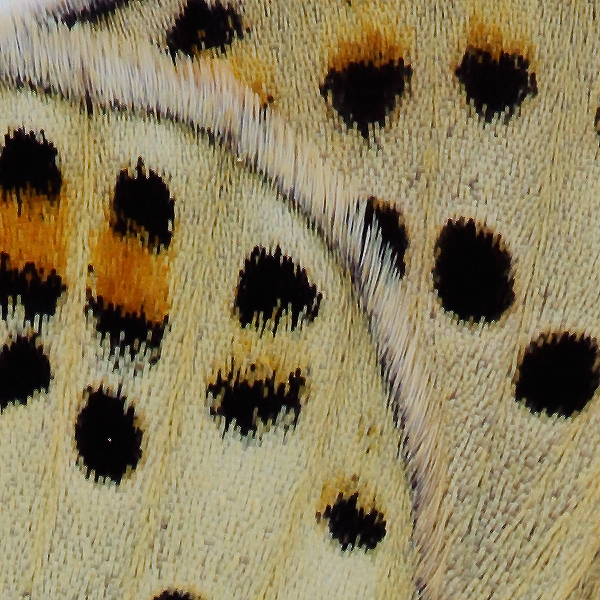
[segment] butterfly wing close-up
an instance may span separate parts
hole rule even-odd
[[[0,16],[0,594],[1,600],[594,600],[600,597],[600,94],[599,3],[584,1],[473,2],[354,0],[53,0],[16,4]]]

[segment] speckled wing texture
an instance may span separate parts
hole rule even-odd
[[[321,0],[59,0],[0,20],[0,599],[5,600],[360,600],[593,600],[600,597],[600,406],[598,401],[600,316],[599,2],[486,2]]]

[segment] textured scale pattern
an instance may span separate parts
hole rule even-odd
[[[49,0],[47,6],[24,5],[0,25],[0,599],[301,600],[593,600],[600,597],[600,90],[598,1],[478,2],[347,0]]]

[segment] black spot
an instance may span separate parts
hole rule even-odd
[[[172,237],[172,229],[174,218],[174,202],[170,197],[169,189],[163,181],[152,169],[147,176],[143,173],[143,162],[140,156],[136,168],[137,176],[132,178],[126,170],[121,171],[117,179],[114,193],[113,208],[116,217],[111,224],[114,231],[121,235],[148,235],[147,244],[152,247],[168,247]]]
[[[396,269],[401,277],[405,274],[405,264],[404,259],[405,253],[408,247],[408,239],[405,227],[403,223],[401,215],[393,208],[380,202],[374,197],[370,197],[367,201],[362,239],[363,247],[366,240],[366,236],[368,229],[372,226],[374,219],[381,232],[382,240],[385,245],[390,248]]]
[[[183,592],[166,590],[159,595],[154,597],[153,600],[192,600],[192,596],[190,594]]]
[[[215,402],[210,409],[212,416],[225,416],[225,433],[233,421],[240,429],[242,435],[246,436],[251,432],[256,433],[258,421],[266,424],[275,421],[283,409],[286,414],[294,413],[292,427],[296,426],[301,408],[300,393],[305,384],[305,380],[299,369],[294,373],[289,375],[287,383],[275,384],[275,376],[266,379],[249,382],[240,379],[239,372],[235,378],[232,369],[224,380],[220,371],[216,382],[207,387],[207,396],[211,394]]]
[[[494,59],[490,51],[469,47],[464,55],[460,66],[456,69],[455,73],[466,92],[468,101],[473,101],[477,113],[489,123],[493,117],[507,111],[506,118],[511,117],[516,109],[528,95],[536,96],[538,92],[535,73],[528,74],[529,60],[517,54],[501,53],[498,59]]]
[[[278,245],[273,255],[264,248],[257,245],[245,262],[244,269],[240,271],[240,277],[235,301],[240,322],[243,327],[253,323],[260,314],[264,322],[273,317],[273,331],[275,332],[284,313],[291,309],[291,330],[298,326],[302,312],[305,321],[312,322],[318,314],[322,294],[318,293],[315,285],[310,285],[305,270],[294,265],[292,259],[282,255],[281,249]]]
[[[386,116],[394,110],[398,98],[403,95],[406,83],[410,80],[412,73],[411,66],[404,66],[404,62],[401,58],[399,61],[392,60],[380,66],[376,66],[371,62],[351,62],[341,71],[331,69],[328,73],[324,82],[320,87],[321,95],[327,100],[331,93],[331,101],[334,108],[340,115],[347,127],[352,128],[355,124],[364,139],[369,137],[369,127],[377,124],[384,126]]]
[[[167,46],[173,60],[179,50],[190,57],[197,50],[217,48],[224,52],[227,46],[232,44],[234,37],[243,38],[243,27],[241,18],[231,6],[226,7],[219,1],[209,4],[204,0],[189,0],[184,10],[177,18],[173,27],[167,35]]]
[[[21,191],[31,190],[38,194],[43,194],[52,198],[59,194],[62,184],[62,177],[58,165],[58,152],[54,145],[45,138],[44,131],[41,129],[39,139],[34,132],[25,133],[24,128],[16,129],[12,134],[6,133],[4,139],[4,146],[0,155],[0,186],[6,191],[15,191],[18,197]]]
[[[433,275],[434,284],[444,309],[453,312],[462,320],[487,321],[496,321],[511,306],[515,298],[513,287],[514,281],[511,275],[511,258],[508,252],[500,247],[499,235],[496,239],[490,231],[478,231],[474,221],[470,218],[465,224],[464,217],[457,221],[449,220],[438,237],[435,249],[436,259]]]
[[[350,547],[364,547],[368,550],[373,550],[386,534],[386,523],[382,514],[374,509],[367,514],[363,507],[357,507],[358,492],[345,499],[341,492],[334,505],[326,507],[324,515],[329,520],[329,528],[332,535],[341,545],[342,551]],[[320,519],[321,515],[317,513],[317,518]]]
[[[105,302],[102,296],[94,297],[88,288],[86,310],[96,318],[95,328],[101,335],[102,340],[108,337],[112,351],[123,356],[128,349],[132,355],[141,351],[141,344],[145,341],[146,349],[151,351],[150,359],[154,362],[158,359],[158,353],[169,318],[165,316],[162,323],[154,323],[146,319],[143,311],[139,314],[127,313],[119,306]]]
[[[130,0],[88,0],[88,5],[83,8],[72,9],[64,13],[60,16],[62,22],[70,29],[78,22],[96,23],[115,13],[117,9],[122,8],[129,4]]]
[[[8,403],[19,403],[25,405],[35,391],[48,391],[52,375],[49,361],[41,347],[36,346],[34,338],[19,336],[12,343],[4,344],[0,354],[0,411],[7,407]]]
[[[598,386],[600,378],[597,362],[597,344],[591,337],[581,337],[565,332],[559,336],[548,334],[531,343],[526,350],[519,368],[516,384],[516,399],[522,401],[534,413],[545,411],[551,415],[556,414],[567,417],[571,416],[574,412],[581,411],[592,398]]]
[[[9,255],[5,253],[0,253],[0,315],[6,320],[10,306],[17,303],[17,297],[19,297],[24,308],[26,319],[33,323],[36,315],[45,316],[51,316],[55,314],[58,300],[66,288],[54,269],[43,279],[43,269],[37,269],[32,262],[26,263],[22,269],[10,269],[9,264]]]
[[[115,397],[106,393],[102,389],[94,391],[88,388],[88,396],[86,405],[79,413],[75,428],[75,439],[78,452],[86,468],[86,478],[93,472],[96,483],[100,477],[108,477],[119,485],[128,467],[135,468],[141,457],[141,446],[142,432],[134,423],[135,413],[132,405],[125,410],[125,398],[120,396]]]

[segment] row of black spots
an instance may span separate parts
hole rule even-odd
[[[320,87],[320,92],[324,99],[330,102],[348,128],[356,127],[363,138],[368,139],[370,128],[376,125],[384,126],[386,117],[395,109],[398,100],[403,96],[412,75],[412,68],[404,63],[403,59],[392,60],[377,66],[373,61],[363,62],[350,62],[343,70],[330,69]]]
[[[174,200],[171,198],[169,188],[160,176],[152,170],[145,174],[143,160],[139,156],[136,168],[136,175],[132,177],[127,170],[122,170],[117,177],[112,203],[112,211],[111,226],[113,231],[120,235],[141,237],[148,247],[159,252],[164,248],[168,248],[171,242],[174,219]]]
[[[45,316],[50,317],[56,313],[58,300],[67,289],[61,278],[53,268],[45,278],[43,268],[37,268],[33,262],[26,263],[22,269],[10,268],[10,256],[2,251],[0,255],[0,314],[3,319],[7,318],[9,312],[19,299],[24,308],[26,320],[33,324],[37,315],[41,318]]]
[[[301,396],[306,384],[306,380],[299,369],[289,375],[286,382],[276,383],[276,374],[268,378],[249,381],[241,378],[239,372],[235,373],[233,367],[224,378],[219,370],[216,381],[207,387],[207,398],[211,401],[210,410],[211,415],[224,417],[225,423],[223,435],[228,431],[231,425],[237,426],[243,436],[256,433],[259,423],[266,425],[276,422],[278,417],[283,413],[287,416],[291,416],[291,422],[282,424],[285,430],[296,426],[301,410]]]
[[[359,493],[354,493],[347,498],[341,491],[333,505],[328,505],[323,514],[317,512],[316,517],[318,523],[324,518],[327,520],[329,529],[332,536],[340,545],[343,551],[348,549],[363,548],[368,551],[373,549],[382,541],[386,534],[386,522],[383,514],[375,509],[367,511],[359,504]]]
[[[120,306],[116,306],[110,302],[106,302],[102,296],[95,297],[88,288],[87,293],[86,313],[95,319],[95,328],[103,340],[108,338],[112,354],[118,356],[125,356],[127,352],[132,356],[143,351],[147,352],[150,364],[155,364],[160,356],[160,348],[168,322],[168,316],[165,316],[162,322],[153,322],[147,319],[143,311],[139,313],[128,313]]]
[[[244,268],[240,271],[235,300],[235,310],[242,327],[252,326],[257,327],[260,319],[264,323],[271,318],[274,335],[282,318],[286,313],[290,315],[290,327],[293,331],[301,321],[310,323],[317,317],[322,297],[315,284],[310,284],[305,269],[297,266],[289,256],[284,255],[278,245],[273,254],[261,246],[256,246],[245,260]]]
[[[519,366],[515,384],[516,399],[524,404],[533,414],[544,412],[550,415],[559,415],[567,418],[583,410],[592,399],[600,383],[600,374],[597,342],[589,336],[572,334],[567,331],[559,334],[547,333],[532,341],[525,351]]]
[[[0,413],[10,404],[17,404],[26,405],[28,400],[37,392],[48,392],[52,376],[50,362],[44,351],[43,346],[38,343],[35,335],[33,336],[18,336],[4,344],[0,352]]]
[[[506,119],[510,118],[521,105],[527,96],[536,96],[538,92],[536,74],[529,72],[529,60],[519,54],[502,51],[496,59],[489,50],[484,50],[469,46],[466,51],[459,66],[455,72],[458,79],[464,87],[468,101],[473,103],[477,114],[487,122],[491,122],[495,115],[505,114]]]
[[[374,225],[379,229],[382,239],[383,245],[390,249],[393,263],[396,271],[402,278],[405,273],[405,254],[409,245],[409,240],[403,218],[401,213],[393,207],[380,201],[376,197],[372,196],[367,199],[366,205],[363,231],[362,234],[362,243],[363,249],[366,242],[367,233]],[[376,231],[373,227],[371,235]]]
[[[72,8],[58,15],[60,19],[70,30],[76,23],[97,23],[114,14],[119,9],[124,7],[129,4],[130,0],[88,0],[85,6],[78,8]]]
[[[94,390],[88,388],[85,393],[85,405],[78,414],[75,426],[75,442],[79,457],[86,471],[86,479],[93,475],[96,482],[102,477],[109,478],[118,485],[129,469],[135,469],[141,458],[141,444],[143,433],[138,426],[134,407],[130,405],[125,409],[126,398],[119,393],[115,395],[102,389]]]
[[[189,0],[182,12],[178,15],[172,28],[168,31],[166,40],[168,51],[174,61],[178,52],[191,56],[196,52],[208,49],[220,49],[223,53],[235,38],[242,39],[244,35],[244,28],[242,18],[234,8],[229,5],[224,5],[218,0],[209,4],[206,0]]]
[[[40,130],[39,135],[32,131],[26,132],[24,128],[20,128],[5,134],[3,147],[0,153],[0,183],[5,199],[7,192],[15,192],[18,199],[21,193],[29,191],[54,199],[60,193],[62,185],[62,176],[59,164],[58,150],[50,141],[46,139],[44,131]]]
[[[514,302],[515,298],[512,270],[512,260],[509,252],[502,245],[501,237],[488,230],[478,226],[472,218],[466,220],[462,217],[457,220],[449,220],[443,228],[437,239],[434,251],[435,263],[433,270],[433,283],[443,309],[452,312],[463,321],[497,321]]]
[[[356,127],[363,138],[368,139],[370,129],[376,125],[383,126],[387,116],[391,114],[404,94],[413,74],[412,68],[401,59],[377,65],[371,60],[347,62],[343,68],[331,67],[320,87],[321,94],[334,108],[349,129]],[[472,103],[477,113],[487,122],[491,122],[495,115],[504,114],[507,121],[521,105],[527,96],[537,96],[536,73],[529,73],[529,59],[515,53],[501,52],[496,59],[489,50],[468,47],[455,71],[456,78],[464,88],[468,101]]]

